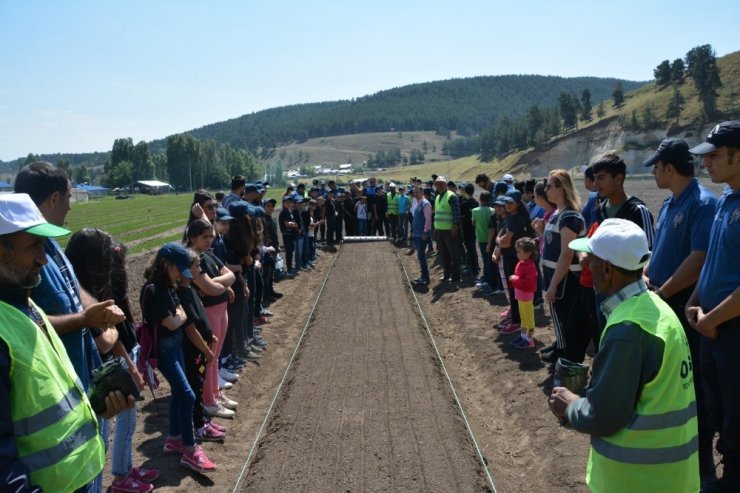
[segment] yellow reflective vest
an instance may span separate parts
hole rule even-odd
[[[51,492],[71,492],[91,482],[102,470],[105,457],[104,446],[98,431],[97,419],[60,339],[42,311],[31,301],[32,308],[39,314],[47,329],[46,333],[23,312],[9,304],[0,301],[0,337],[8,348],[10,359],[10,409],[18,453],[18,460],[29,469],[31,483]]]
[[[399,215],[398,193],[388,192],[386,196],[387,208],[387,215]]]
[[[657,493],[661,492],[682,493],[699,492],[698,436],[695,395],[692,372],[692,363],[687,339],[680,323],[672,309],[654,293],[646,292],[622,302],[608,318],[602,341],[612,326],[627,321],[638,324],[645,332],[664,340],[663,360],[657,375],[643,387],[628,426],[607,437],[592,437],[587,472],[587,483],[594,492]]]
[[[440,230],[449,231],[452,229],[453,223],[452,207],[449,202],[453,194],[449,189],[443,194],[437,196],[435,200],[434,219],[434,226],[435,230]]]

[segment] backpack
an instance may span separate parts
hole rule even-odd
[[[153,393],[154,389],[158,388],[160,383],[156,374],[155,370],[158,366],[157,349],[157,326],[151,327],[147,323],[142,316],[142,322],[136,323],[135,328],[136,335],[140,348],[139,356],[136,367]],[[140,297],[140,305],[144,313],[144,294],[153,284],[146,284],[142,290]]]

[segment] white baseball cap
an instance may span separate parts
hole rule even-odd
[[[616,266],[630,271],[638,269],[646,265],[650,256],[647,239],[644,231],[636,224],[628,220],[611,218],[602,222],[591,238],[579,238],[569,242],[569,247],[574,250],[590,253]]]
[[[7,235],[22,231],[39,236],[50,237],[57,237],[66,235],[72,232],[47,222],[29,195],[24,193],[0,194],[0,235]]]
[[[510,174],[504,174],[502,178],[503,181],[509,183],[513,183],[514,181],[514,177]]]

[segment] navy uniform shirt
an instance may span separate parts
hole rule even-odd
[[[663,202],[656,222],[653,252],[648,269],[648,274],[651,284],[659,287],[668,280],[676,271],[680,265],[692,251],[707,251],[712,221],[716,207],[717,199],[713,193],[699,184],[698,180],[694,178],[678,197],[670,196]]]
[[[708,251],[706,260],[701,272],[698,285],[700,305],[705,313],[712,310],[733,292],[740,284],[740,190],[725,194],[719,199],[710,234]]]

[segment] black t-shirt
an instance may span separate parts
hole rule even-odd
[[[283,236],[290,235],[294,234],[295,230],[293,229],[287,228],[286,223],[293,221],[293,217],[290,210],[283,208],[280,212],[278,217],[279,227],[281,232]]]
[[[177,292],[186,315],[186,323],[182,326],[187,327],[192,323],[207,345],[211,343],[213,334],[203,305],[199,297],[193,288],[189,287],[178,287]],[[183,348],[186,354],[190,354],[199,353],[200,351],[190,340],[188,337],[183,337]]]
[[[167,317],[175,314],[176,308],[180,303],[179,297],[173,287],[154,284],[147,284],[142,288],[141,303],[142,314],[143,318],[149,327],[158,331],[157,335],[158,339],[170,338],[179,328],[173,331],[161,325],[161,321]]]
[[[464,234],[475,234],[475,229],[472,223],[472,210],[480,205],[475,199],[471,197],[466,199],[461,202],[460,207],[462,227]]]
[[[509,214],[503,223],[501,229],[506,232],[512,232],[513,236],[511,240],[511,247],[501,248],[502,255],[510,258],[512,257],[516,257],[516,253],[515,244],[517,240],[527,235],[526,219],[519,213],[515,214]]]
[[[198,295],[192,286],[187,287],[177,287],[177,294],[180,298],[181,304],[186,315],[186,321],[183,327],[193,324],[207,344],[212,340],[212,331],[208,321],[204,307]]]
[[[200,262],[201,270],[212,279],[220,276],[220,270],[224,265],[222,261],[211,252],[203,252],[200,257]],[[204,306],[214,306],[228,301],[228,297],[226,292],[216,296],[210,296],[200,291],[197,286],[194,286],[200,297]]]

